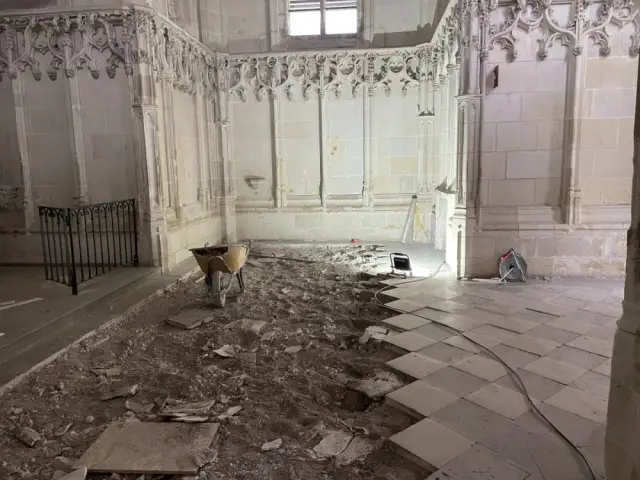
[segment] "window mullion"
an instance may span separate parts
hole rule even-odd
[[[321,36],[324,37],[326,36],[326,0],[320,0],[321,20]]]

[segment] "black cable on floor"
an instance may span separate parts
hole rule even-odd
[[[377,296],[387,290],[396,287],[393,285],[388,285],[377,291],[374,297],[381,306],[390,310],[404,314],[412,315],[430,321],[453,331],[458,335],[464,338],[487,353],[506,368],[508,372],[516,378],[518,386],[526,398],[532,408],[553,430],[560,437],[574,450],[575,450],[584,462],[591,474],[593,480],[605,480],[594,469],[588,459],[576,445],[551,422],[540,410],[535,404],[519,374],[498,355],[488,348],[469,337],[462,331],[439,321],[430,319],[421,315],[385,305]],[[442,262],[438,267],[435,272],[427,277],[423,277],[405,282],[400,285],[406,285],[433,278],[437,275],[446,262]]]

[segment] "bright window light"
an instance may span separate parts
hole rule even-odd
[[[351,9],[331,9],[326,11],[325,24],[325,34],[353,34],[357,33],[357,21],[358,19],[357,8]]]
[[[314,36],[333,35],[356,34],[358,30],[358,0],[289,0],[289,36]]]
[[[292,36],[321,35],[321,10],[310,10],[308,11],[293,11],[289,13],[289,34]]]

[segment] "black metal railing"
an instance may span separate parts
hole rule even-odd
[[[137,224],[136,199],[90,205],[81,207],[62,208],[39,206],[39,214],[43,254],[46,279],[70,286],[74,295],[78,294],[78,285],[95,277],[121,266],[138,266]]]

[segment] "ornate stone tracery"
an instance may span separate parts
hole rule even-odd
[[[611,37],[607,27],[614,26],[622,28],[629,24],[634,24],[634,32],[631,36],[628,54],[634,58],[640,51],[640,23],[639,8],[630,0],[607,0],[601,3],[596,3],[585,0],[577,0],[570,4],[559,4],[571,8],[568,20],[563,24],[558,20],[555,9],[555,3],[550,0],[519,0],[513,5],[502,7],[492,5],[488,13],[502,8],[506,17],[504,21],[489,26],[488,49],[496,45],[509,51],[509,59],[515,60],[518,54],[517,47],[518,38],[515,33],[519,28],[526,34],[540,28],[542,35],[539,41],[538,58],[543,61],[547,56],[549,48],[555,43],[559,43],[570,48],[574,55],[581,55],[588,39],[599,47],[600,56],[608,56],[611,52]]]

